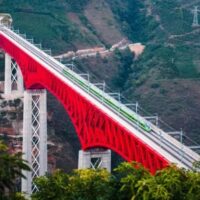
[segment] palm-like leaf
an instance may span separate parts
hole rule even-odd
[[[15,181],[17,177],[21,177],[25,178],[21,171],[22,170],[30,170],[30,169],[26,161],[22,159],[22,155],[23,154],[19,153],[12,155],[9,154],[8,151],[7,147],[0,141],[0,195],[5,195],[5,193],[9,194],[13,194],[11,193],[15,192]]]

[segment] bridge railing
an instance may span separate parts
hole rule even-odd
[[[126,120],[131,122],[135,127],[148,137],[152,136],[151,137],[151,139],[158,143],[162,146],[166,145],[170,145],[170,148],[176,150],[176,157],[181,155],[183,159],[185,156],[186,158],[189,154],[193,155],[194,153],[193,151],[186,147],[182,144],[168,135],[162,130],[149,121],[145,119],[144,114],[142,117],[141,109],[138,105],[138,103],[135,103],[135,109],[133,110],[128,107],[132,104],[129,102],[125,103],[125,98],[120,94],[116,95],[118,93],[109,92],[110,89],[104,84],[99,84],[103,89],[94,84],[90,82],[90,78],[89,75],[85,76],[84,77],[82,72],[80,75],[75,72],[75,66],[73,63],[67,66],[57,61],[53,58],[48,55],[44,52],[40,50],[35,46],[34,48],[36,49],[45,57],[56,63],[59,69],[59,72],[63,73],[64,70],[69,74],[67,78],[74,82],[81,87],[84,91],[88,93],[92,96],[98,98],[100,102],[108,107]],[[18,36],[21,41],[26,40],[27,45],[33,45],[33,39],[30,44],[29,39],[22,37]],[[20,31],[15,31],[15,34],[18,35]],[[156,138],[152,138],[153,133]],[[146,130],[145,131],[144,126],[146,126]],[[149,126],[151,130],[149,132]],[[198,157],[194,155],[194,157]]]

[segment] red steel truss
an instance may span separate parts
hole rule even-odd
[[[62,104],[70,117],[80,141],[83,150],[96,147],[103,147],[111,149],[116,152],[128,161],[136,161],[142,163],[142,165],[153,173],[157,170],[164,168],[169,164],[169,161],[143,141],[128,130],[126,128],[110,117],[104,112],[96,107],[95,105],[88,101],[85,97],[78,93],[44,67],[32,57],[17,46],[11,41],[2,35],[0,33],[0,47],[12,57],[17,62],[21,69],[23,75],[25,87],[28,89],[33,88],[37,89],[41,88],[45,88],[55,96]]]

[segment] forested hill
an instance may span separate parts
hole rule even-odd
[[[0,12],[10,12],[14,20],[14,26],[31,36],[38,42],[42,43],[44,47],[51,48],[54,54],[64,53],[68,51],[99,46],[109,47],[113,44],[125,38],[132,42],[140,42],[146,46],[144,53],[136,60],[130,60],[129,54],[124,55],[128,59],[123,59],[123,53],[117,52],[110,58],[104,59],[98,58],[95,60],[85,59],[79,63],[80,67],[95,74],[102,79],[107,69],[109,77],[105,78],[114,88],[121,91],[130,99],[136,99],[149,111],[153,113],[157,113],[171,125],[178,129],[182,128],[189,134],[196,138],[200,141],[199,131],[200,127],[200,116],[198,111],[200,110],[200,84],[199,79],[200,73],[200,27],[192,27],[194,6],[200,6],[200,0],[134,0],[36,0],[32,1],[22,0],[15,1],[11,0],[0,0]]]

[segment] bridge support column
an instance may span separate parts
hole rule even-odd
[[[24,92],[24,103],[23,126],[23,159],[27,160],[31,168],[31,172],[23,171],[23,173],[28,179],[22,179],[22,191],[29,195],[37,190],[36,184],[33,184],[33,179],[39,176],[45,175],[47,171],[47,107],[46,94],[46,90],[28,90]]]
[[[11,85],[11,63],[12,61],[10,56],[6,53],[5,54],[5,75],[4,90],[4,94],[6,95],[10,95],[11,93],[12,88],[11,87],[12,83]]]
[[[111,150],[99,149],[92,149],[90,150],[85,151],[81,150],[79,151],[78,168],[79,169],[93,168],[94,169],[100,168],[104,168],[111,172]]]
[[[24,89],[23,82],[23,77],[20,69],[16,62],[8,55],[10,54],[5,53],[5,78],[4,89],[4,93],[6,96],[11,95],[13,91],[17,91],[18,94],[23,94]]]

